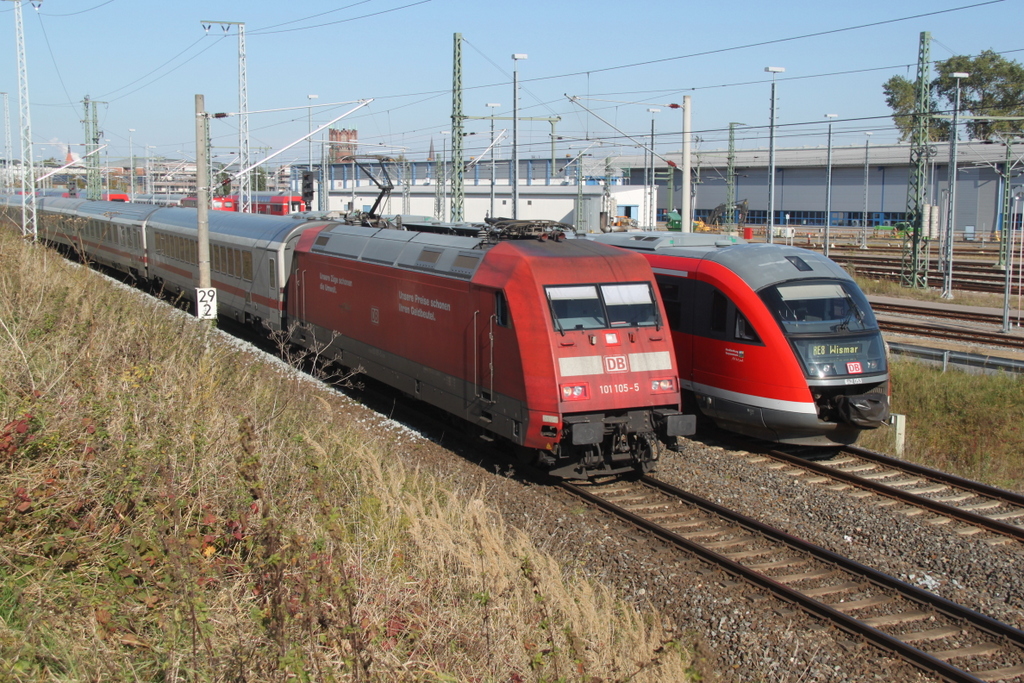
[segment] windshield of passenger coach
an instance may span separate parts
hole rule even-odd
[[[576,329],[598,329],[622,327],[655,326],[659,324],[657,306],[649,283],[554,286],[545,288],[556,327],[560,331]]]
[[[864,295],[854,283],[838,280],[804,281],[782,284],[766,288],[759,293],[761,297],[787,335],[855,332],[878,329],[877,322]]]

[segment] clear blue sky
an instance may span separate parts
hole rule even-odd
[[[503,3],[459,0],[267,1],[44,0],[38,10],[23,2],[34,142],[36,158],[62,157],[68,144],[82,151],[82,97],[100,100],[99,121],[112,156],[127,156],[130,128],[136,154],[194,155],[194,94],[205,94],[208,111],[238,111],[237,34],[215,23],[206,34],[201,20],[245,22],[249,110],[295,107],[293,111],[250,115],[249,124],[253,158],[287,145],[308,131],[310,93],[319,105],[372,98],[376,101],[335,125],[356,128],[367,152],[405,147],[411,159],[424,159],[431,140],[440,154],[444,130],[450,130],[453,33],[463,34],[464,114],[489,115],[486,103],[500,103],[499,115],[511,116],[513,52],[529,55],[520,63],[520,116],[561,117],[556,133],[567,138],[589,138],[587,142],[560,141],[557,155],[575,154],[599,139],[591,154],[639,153],[620,133],[649,136],[653,116],[662,152],[680,149],[681,114],[664,106],[691,94],[697,149],[725,148],[730,120],[750,125],[739,133],[738,147],[767,147],[770,82],[765,66],[786,67],[778,82],[778,145],[825,145],[825,113],[837,113],[835,145],[861,144],[866,130],[873,131],[872,144],[896,141],[880,85],[895,73],[913,79],[920,31],[931,31],[933,60],[991,49],[1021,62],[1024,40],[1020,35],[1022,0],[927,0],[834,2],[739,0],[733,2],[525,0]],[[15,157],[19,156],[18,91],[13,2],[0,1],[0,91],[9,92]],[[548,156],[550,126],[544,121],[520,124],[521,156]],[[224,156],[237,144],[237,118],[212,122],[214,142]],[[487,146],[488,121],[467,121],[466,156]],[[350,104],[313,108],[314,127],[342,114]],[[307,154],[304,142],[271,162],[296,160]],[[565,98],[577,95],[592,114]]]

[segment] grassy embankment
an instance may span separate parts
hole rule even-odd
[[[1024,379],[1011,375],[977,375],[954,370],[946,372],[913,361],[894,357],[891,363],[893,412],[907,414],[907,430],[905,458],[932,467],[1017,491],[1024,491]],[[930,301],[942,301],[939,293],[931,290],[908,290],[895,283],[856,278],[865,293]],[[893,453],[894,443],[892,428],[884,427],[861,437],[860,446]],[[1002,308],[1003,299],[1001,295],[957,291],[955,304]]]
[[[266,364],[162,304],[152,303],[15,236],[0,228],[0,557],[0,681],[166,680],[537,681],[686,680],[691,658],[653,613],[639,613],[603,588],[564,571],[519,534],[506,528],[484,500],[453,496],[439,483],[408,469],[399,450],[419,447],[390,445],[379,429],[355,424],[347,400],[299,377]]]

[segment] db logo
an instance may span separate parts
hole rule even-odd
[[[849,374],[858,374],[863,372],[862,366],[860,362],[847,362],[847,370]]]
[[[379,309],[376,307],[371,307],[370,311],[371,317],[371,323],[377,325],[375,324],[379,324],[380,320]]]
[[[604,357],[605,372],[609,373],[628,372],[628,362],[626,356],[622,355],[623,356],[608,356]]]

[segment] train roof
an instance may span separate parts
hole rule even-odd
[[[409,229],[377,228],[336,223],[321,232],[310,249],[312,253],[386,265],[403,269],[414,270],[465,280],[471,279],[479,266],[486,251],[497,244],[514,244],[539,256],[538,250],[550,250],[553,256],[579,255],[579,250],[566,245],[583,242],[562,236],[548,239],[529,238],[522,235],[511,239],[497,239],[494,232],[487,232],[487,226],[478,225],[462,234],[450,234]],[[550,227],[545,223],[540,230]]]
[[[84,218],[96,217],[116,223],[137,223],[143,221],[159,207],[153,205],[135,204],[129,202],[107,201],[96,201],[68,198],[45,198],[42,207],[47,210],[54,210]]]
[[[661,255],[685,257],[717,263],[740,275],[755,291],[767,286],[797,279],[824,278],[853,279],[841,266],[819,253],[802,248],[781,244],[751,243],[731,236],[703,233],[634,232],[598,234],[591,239],[627,249]]]
[[[210,211],[208,215],[210,236],[233,237],[238,239],[269,243],[282,241],[296,229],[310,227],[310,222],[297,219],[291,216],[279,216],[218,211]],[[150,218],[150,225],[156,229],[176,231],[186,231],[193,235],[197,230],[197,209],[184,207],[163,207],[155,210]]]
[[[709,233],[693,233],[650,231],[624,231],[585,235],[588,239],[629,249],[640,251],[656,251],[660,252],[671,247],[678,247],[701,251],[711,251],[723,247],[746,243],[745,240],[733,236]]]

